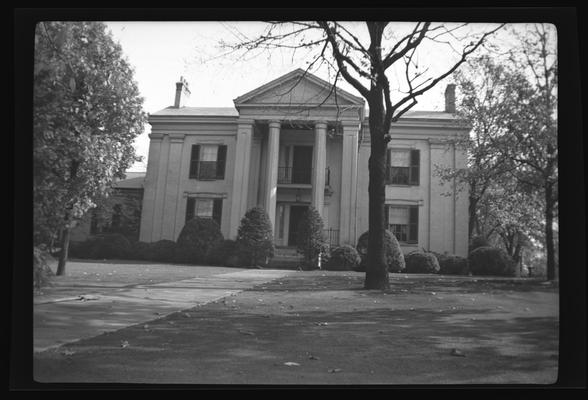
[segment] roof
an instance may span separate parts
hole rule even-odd
[[[140,172],[136,173],[130,172],[126,172],[127,178],[122,180],[117,181],[112,184],[113,188],[124,189],[143,189],[143,185],[145,178],[145,172]]]
[[[441,111],[418,111],[408,111],[400,117],[403,119],[434,119],[453,120],[458,119],[455,114],[445,112]],[[366,115],[365,113],[366,120],[369,116],[369,109],[366,109]]]
[[[179,116],[205,116],[216,117],[220,116],[223,117],[237,117],[240,115],[234,107],[184,107],[178,108],[171,106],[161,110],[150,114],[150,116],[172,116],[170,115]]]

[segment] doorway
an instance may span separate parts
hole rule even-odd
[[[288,246],[297,246],[297,233],[298,227],[305,213],[308,209],[308,206],[304,206],[290,205],[290,213],[288,235]]]
[[[311,183],[311,169],[313,158],[313,146],[294,146],[293,151],[292,178],[291,183],[296,184],[307,184]]]

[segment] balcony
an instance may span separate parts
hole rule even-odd
[[[312,183],[312,168],[304,168],[282,167],[278,167],[278,184],[303,184],[307,185]],[[325,185],[326,187],[330,186],[330,170],[328,166],[325,170]]]

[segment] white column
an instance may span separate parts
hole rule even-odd
[[[248,201],[249,177],[253,129],[253,120],[239,120],[235,153],[235,162],[231,200],[230,237],[236,237],[241,220],[246,212]]]
[[[154,204],[155,204],[153,216],[153,226],[151,240],[153,242],[163,239],[163,225],[164,221],[163,218],[165,203],[165,196],[167,176],[168,165],[170,145],[170,140],[169,135],[164,134],[160,148],[160,155],[159,159],[155,198]]]
[[[269,124],[267,155],[267,177],[265,195],[265,206],[272,225],[272,229],[275,229],[276,204],[277,196],[277,182],[278,172],[279,150],[279,143],[280,129],[281,125],[279,121],[271,121]]]
[[[149,135],[150,140],[148,162],[146,174],[144,182],[144,195],[141,212],[140,241],[147,242],[151,242],[154,226],[154,213],[156,205],[155,201],[157,189],[157,185],[162,141],[163,135],[153,133]]]
[[[324,199],[326,162],[326,140],[327,124],[324,122],[317,122],[315,125],[315,136],[313,156],[313,166],[312,187],[311,204],[323,218]]]
[[[165,187],[164,204],[162,211],[163,215],[162,222],[162,239],[172,240],[176,240],[175,234],[176,210],[179,200],[178,195],[180,179],[182,149],[185,135],[183,134],[170,134],[169,154],[166,183]]]
[[[358,144],[359,122],[355,121],[343,121],[343,140],[342,159],[341,186],[340,229],[340,243],[355,245],[356,237],[355,238],[356,212],[357,168],[358,154]]]

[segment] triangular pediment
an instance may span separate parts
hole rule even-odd
[[[352,105],[363,106],[364,102],[362,98],[353,95],[341,89],[334,89],[330,83],[319,78],[301,69],[298,69],[289,73],[243,95],[234,100],[235,106],[246,105],[299,106],[334,105]]]

